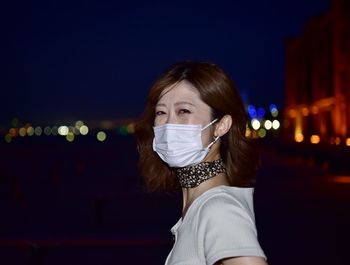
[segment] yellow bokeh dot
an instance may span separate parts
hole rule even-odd
[[[68,132],[68,134],[66,136],[66,140],[69,142],[73,142],[75,137],[74,133],[72,132]]]
[[[34,128],[31,126],[27,128],[27,135],[29,136],[33,136],[34,134]]]
[[[346,145],[349,146],[350,146],[350,138],[347,138],[346,141]]]
[[[133,134],[135,131],[135,125],[132,123],[131,123],[127,126],[127,130],[129,134]]]
[[[266,130],[263,128],[261,128],[260,130],[259,128],[258,135],[260,138],[264,138],[266,135]]]
[[[317,135],[312,135],[310,138],[310,142],[313,144],[318,144],[320,141],[320,137]]]
[[[304,139],[304,137],[302,133],[296,133],[295,136],[295,141],[298,142],[302,142]]]
[[[12,141],[12,136],[10,134],[6,134],[5,136],[5,140],[8,144],[9,143]]]
[[[26,134],[27,130],[26,129],[22,127],[22,128],[19,129],[18,134],[23,137],[27,135]]]
[[[86,125],[82,125],[79,129],[80,134],[83,135],[87,135],[89,131],[89,129]]]
[[[98,141],[102,141],[101,142],[106,140],[106,133],[102,131],[100,131],[97,133],[97,137]]]

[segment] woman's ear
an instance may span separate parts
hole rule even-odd
[[[221,137],[227,133],[230,129],[232,125],[232,119],[231,115],[226,115],[220,119],[217,123],[215,127],[214,136],[217,137]]]

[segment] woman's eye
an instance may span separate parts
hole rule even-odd
[[[180,109],[179,112],[181,114],[185,114],[192,113],[187,109]]]
[[[156,114],[157,116],[165,114],[165,112],[163,111],[156,111]]]

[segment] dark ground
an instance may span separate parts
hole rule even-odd
[[[144,192],[139,180],[136,165],[137,157],[133,138],[129,136],[115,136],[102,144],[91,138],[79,138],[75,143],[67,143],[63,138],[57,139],[50,137],[19,139],[10,144],[0,143],[0,264],[31,264],[36,265],[79,264],[163,264],[172,244],[172,238],[169,230],[179,217],[181,208],[181,194],[148,194]],[[336,147],[329,149],[281,144],[276,141],[266,141],[263,145],[262,168],[259,173],[255,194],[255,206],[259,240],[267,256],[270,265],[313,264],[349,264],[347,256],[350,234],[350,183],[338,183],[350,180],[349,164],[350,149]],[[349,176],[340,179],[335,176]]]

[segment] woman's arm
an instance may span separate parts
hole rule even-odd
[[[264,258],[260,257],[233,257],[235,258],[230,258],[221,260],[218,264],[227,265],[267,265],[267,264]]]

